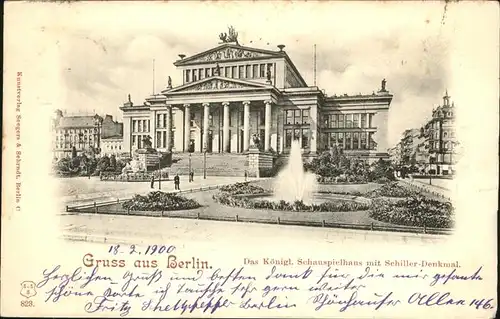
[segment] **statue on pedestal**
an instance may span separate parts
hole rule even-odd
[[[167,88],[172,88],[172,81],[170,76],[168,76],[168,81]]]
[[[260,147],[260,139],[258,135],[257,134],[253,134],[252,137],[252,148],[256,148],[259,149]]]
[[[387,82],[385,78],[384,78],[381,83],[381,92],[386,92],[386,82]]]
[[[129,93],[128,96],[128,102],[131,103],[132,103],[131,99],[131,95]]]

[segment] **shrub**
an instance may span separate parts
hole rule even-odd
[[[259,186],[253,185],[248,182],[241,182],[230,185],[226,185],[219,188],[220,192],[222,192],[227,193],[231,195],[246,194],[261,194],[266,193],[265,189]]]
[[[202,206],[194,200],[186,198],[177,194],[167,193],[159,191],[154,191],[145,196],[139,195],[135,195],[132,199],[125,202],[121,205],[124,209],[128,209],[134,211],[159,211],[176,210],[193,209]]]
[[[453,227],[453,208],[450,202],[442,202],[426,198],[422,196],[412,196],[400,201],[391,201],[386,199],[380,198],[372,200],[371,208],[369,213],[370,217],[380,221],[409,226],[441,228],[449,228]]]
[[[413,196],[416,195],[420,195],[420,193],[409,189],[400,185],[396,182],[390,182],[366,194],[369,197],[375,198],[376,197],[396,197],[400,198]]]

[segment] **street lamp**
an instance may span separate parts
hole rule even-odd
[[[159,190],[161,190],[161,180],[162,176],[161,167],[161,153],[158,153],[159,159],[158,167],[159,175],[158,183],[159,187]]]

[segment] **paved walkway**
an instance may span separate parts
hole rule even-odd
[[[436,185],[434,184],[430,185],[428,179],[424,180],[418,179],[409,180],[411,179],[399,179],[401,183],[403,183],[411,187],[430,193],[434,195],[448,200],[452,200],[452,189],[449,189],[442,186],[441,185],[446,185],[451,188],[451,184],[446,184]],[[432,183],[438,183],[437,180],[433,180]]]
[[[376,243],[433,244],[446,241],[449,236],[422,234],[415,234],[327,228],[305,227],[212,221],[134,216],[121,216],[84,214],[86,215],[69,215],[61,216],[61,222],[67,227],[63,234],[67,239],[100,242],[131,243],[135,244],[156,242],[161,243],[177,242],[204,243],[227,245],[237,244],[243,241],[249,244],[258,245],[258,243],[281,242],[291,246],[296,242],[310,242],[312,246],[324,243]]]

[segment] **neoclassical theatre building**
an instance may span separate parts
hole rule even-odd
[[[226,41],[214,48],[188,57],[182,54],[174,64],[182,75],[182,84],[173,87],[169,76],[167,87],[159,94],[152,95],[139,104],[134,104],[130,97],[120,108],[123,112],[124,151],[131,152],[142,147],[145,134],[151,136],[153,145],[158,151],[224,153],[246,153],[255,135],[259,137],[262,150],[285,154],[289,151],[293,140],[298,140],[306,157],[314,156],[334,145],[341,146],[347,154],[371,161],[380,158],[388,158],[387,131],[388,110],[393,96],[385,89],[385,79],[377,91],[369,94],[328,96],[318,87],[308,85],[284,49],[285,45],[279,45],[276,51],[242,46],[235,41]]]

